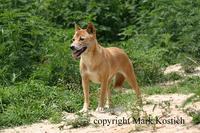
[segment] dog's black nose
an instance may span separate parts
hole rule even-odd
[[[72,50],[75,50],[75,46],[70,46],[71,51]]]

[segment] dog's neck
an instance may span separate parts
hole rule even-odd
[[[92,42],[88,48],[88,51],[87,51],[81,55],[81,59],[85,61],[83,62],[89,62],[87,63],[91,62],[91,59],[92,61],[94,56],[98,56],[99,54],[100,53],[101,53],[102,48],[98,43],[96,39],[95,39],[93,43]]]

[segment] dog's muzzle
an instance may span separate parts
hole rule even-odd
[[[77,60],[83,52],[87,49],[87,46],[81,46],[72,44],[70,47],[70,48],[72,51],[73,58],[74,56]]]

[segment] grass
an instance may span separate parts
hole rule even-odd
[[[192,118],[192,120],[194,124],[200,124],[200,112],[196,112],[196,113],[192,115],[193,120]]]
[[[79,110],[81,105],[82,105],[82,99],[80,98],[82,95],[81,91],[71,90],[66,89],[68,88],[63,87],[45,86],[42,82],[36,81],[30,81],[26,83],[22,83],[15,86],[5,87],[1,87],[0,90],[0,123],[0,127],[5,127],[16,126],[24,124],[32,124],[30,123],[36,122],[42,119],[49,119],[54,122],[58,122],[62,119],[61,118],[62,111],[73,112]]]
[[[64,87],[46,86],[42,81],[32,80],[25,83],[20,83],[14,86],[4,87],[0,87],[0,127],[2,128],[21,125],[28,124],[39,121],[43,119],[48,119],[53,122],[57,122],[61,121],[62,115],[61,117],[63,111],[70,112],[76,112],[81,109],[83,103],[82,96],[82,89],[78,88],[71,89]],[[194,78],[189,78],[183,82],[176,85],[171,86],[163,87],[157,85],[153,86],[142,87],[142,93],[149,95],[157,94],[178,93],[182,93],[186,94],[190,93],[194,93],[199,95],[200,88],[199,83],[200,85],[200,77]],[[112,93],[112,99],[114,106],[126,106],[130,99],[134,100],[136,96],[131,93],[121,93],[114,90]],[[90,109],[95,109],[97,106],[97,86],[92,86],[90,96]],[[193,117],[195,123],[199,123],[199,114],[195,114],[191,117]]]
[[[74,120],[67,121],[67,125],[70,125],[74,128],[82,127],[87,126],[90,124],[90,118],[89,114],[79,113],[75,113],[77,114],[77,118],[73,119]]]
[[[180,83],[170,86],[161,86],[157,85],[144,87],[142,88],[142,92],[145,94],[151,95],[155,94],[159,94],[176,93],[181,93],[185,94],[192,93],[199,93],[200,88],[199,83],[200,85],[200,79],[199,77],[195,77],[193,78],[189,78]]]

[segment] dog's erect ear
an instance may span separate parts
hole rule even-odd
[[[87,28],[87,32],[90,34],[95,34],[96,32],[94,25],[93,26],[92,22],[89,22]]]
[[[75,22],[75,31],[77,31],[81,29]]]

